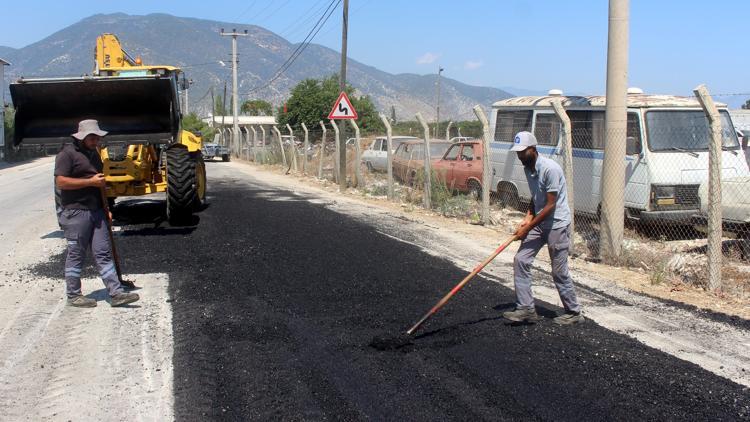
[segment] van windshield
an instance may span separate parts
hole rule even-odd
[[[693,151],[707,151],[711,135],[708,120],[703,111],[699,110],[661,110],[646,112],[646,126],[650,151],[678,151],[682,150]],[[722,148],[727,149],[739,149],[739,142],[727,111],[720,111],[722,130]]]

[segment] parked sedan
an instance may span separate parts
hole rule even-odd
[[[400,144],[395,153],[393,159],[393,171],[394,177],[406,184],[413,185],[416,181],[418,172],[424,168],[424,140],[414,140],[412,141],[406,141]],[[432,164],[439,161],[452,144],[446,141],[441,141],[435,140],[430,142],[430,155]]]
[[[453,143],[441,159],[434,162],[433,167],[439,178],[450,188],[457,191],[471,193],[475,198],[479,198],[481,194],[483,167],[482,163],[483,151],[483,143],[477,140]]]
[[[361,160],[363,165],[365,165],[370,172],[375,171],[387,171],[387,137],[376,137],[371,143],[367,149],[362,154]],[[418,140],[418,138],[407,136],[392,136],[392,151],[395,151],[401,143],[411,140]]]

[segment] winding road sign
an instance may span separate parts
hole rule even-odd
[[[345,92],[341,92],[338,98],[334,104],[332,109],[328,116],[328,119],[358,119],[357,113],[348,97]]]

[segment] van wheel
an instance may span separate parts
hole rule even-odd
[[[469,193],[474,200],[479,201],[482,199],[482,188],[480,183],[474,180],[470,180],[468,184]]]
[[[506,184],[499,184],[498,187],[498,201],[501,207],[505,208],[520,209],[520,200],[516,189],[514,186]]]

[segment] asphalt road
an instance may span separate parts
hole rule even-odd
[[[376,336],[402,333],[467,273],[449,262],[424,253],[418,248],[385,235],[371,226],[302,197],[230,173],[231,167],[208,162],[210,206],[201,212],[192,226],[172,227],[162,221],[162,201],[132,201],[119,204],[117,210],[124,231],[117,239],[126,273],[169,273],[174,341],[174,414],[178,420],[665,420],[750,420],[750,393],[747,388],[597,325],[593,320],[574,327],[556,327],[550,319],[561,309],[542,302],[539,312],[547,318],[535,326],[504,325],[499,313],[513,306],[513,291],[481,278],[474,281],[422,328],[412,345],[393,351],[379,351],[367,345]],[[61,256],[39,270],[58,277]]]

